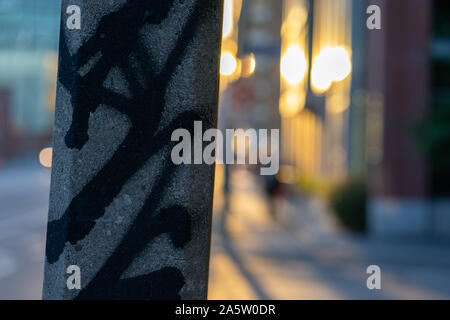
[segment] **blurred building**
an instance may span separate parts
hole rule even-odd
[[[57,54],[60,12],[60,0],[42,0],[38,1],[18,0],[0,0],[0,160],[34,153],[50,143],[52,129],[54,104],[56,85]]]
[[[450,236],[450,209],[448,181],[449,176],[448,163],[444,166],[439,165],[443,157],[450,152],[450,135],[442,135],[442,129],[450,125],[449,110],[450,79],[448,77],[448,66],[450,59],[450,30],[448,20],[450,7],[446,1],[433,1],[409,0],[389,1],[373,1],[383,9],[383,32],[368,32],[367,86],[368,92],[368,126],[369,130],[368,153],[371,200],[369,204],[368,216],[373,233],[387,235]],[[440,113],[440,120],[436,121],[435,113]]]
[[[367,216],[371,233],[382,235],[450,235],[450,183],[450,29],[450,4],[444,0],[238,0],[224,0],[225,7],[221,65],[221,82],[220,121],[222,127],[281,128],[281,169],[278,177],[282,182],[299,184],[303,187],[334,183],[355,177],[365,180],[368,186]],[[55,96],[60,0],[0,0],[0,160],[35,153],[50,143]],[[373,3],[381,8],[382,30],[370,30],[366,27],[367,7]]]
[[[354,0],[283,0],[283,24],[281,30],[282,42],[280,68],[281,74],[281,94],[279,102],[279,110],[282,117],[282,157],[284,165],[281,174],[282,182],[292,182],[298,180],[304,182],[342,179],[348,173],[349,157],[349,122],[352,86],[352,49],[353,25],[352,16]]]
[[[279,75],[281,11],[282,6],[281,1],[246,0],[225,0],[224,27],[222,49],[220,116],[219,120],[228,128],[280,128],[280,118],[277,107],[279,94]],[[231,63],[223,58],[231,55],[235,60]]]
[[[233,90],[236,97],[235,101],[239,101],[239,93],[242,87],[248,87],[251,91],[251,105],[249,105],[251,110],[248,120],[252,127],[259,128],[280,128],[280,116],[276,107],[279,97],[279,76],[280,42],[280,35],[282,3],[277,1],[245,0],[243,4],[241,17],[239,21],[240,34],[239,41],[239,54],[242,56],[253,56],[255,60],[255,69],[253,73],[250,77],[243,77],[235,83]],[[235,107],[240,107],[235,103]]]
[[[368,185],[368,198],[367,213],[369,231],[376,235],[450,236],[450,207],[449,202],[450,188],[447,182],[450,177],[450,133],[449,89],[450,45],[449,4],[444,1],[402,0],[395,1],[381,0],[366,1],[356,0],[283,0],[283,12],[281,60],[281,92],[279,108],[282,119],[282,155],[283,163],[281,178],[284,182],[300,182],[301,186],[329,184],[353,178],[364,179]],[[382,30],[369,30],[366,26],[368,5],[378,5],[381,9]]]

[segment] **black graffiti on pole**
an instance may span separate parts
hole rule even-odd
[[[111,158],[95,176],[72,200],[68,208],[60,219],[49,222],[47,240],[46,256],[49,263],[55,263],[62,253],[66,242],[74,244],[86,237],[95,225],[97,219],[105,215],[105,209],[119,193],[127,181],[155,154],[163,156],[167,145],[171,146],[171,133],[177,128],[185,128],[192,132],[195,120],[209,122],[193,111],[183,112],[162,129],[158,130],[166,103],[165,96],[168,85],[176,69],[180,64],[201,20],[208,6],[218,4],[214,1],[198,0],[184,25],[181,34],[162,69],[158,72],[154,69],[155,63],[141,42],[139,32],[147,24],[160,24],[168,16],[175,0],[135,0],[126,2],[119,10],[102,17],[94,35],[88,40],[72,56],[62,35],[60,47],[59,81],[71,94],[73,109],[72,123],[65,137],[67,148],[80,149],[88,142],[88,127],[89,117],[102,103],[126,115],[132,124],[129,132]],[[169,160],[158,177],[143,206],[121,242],[90,282],[78,294],[77,299],[112,299],[116,298],[145,299],[177,299],[184,284],[184,276],[177,268],[167,267],[144,276],[128,279],[119,279],[125,270],[150,241],[160,234],[168,233],[175,248],[182,248],[190,239],[190,213],[181,205],[158,210],[160,195],[164,193],[173,177],[175,166]],[[101,87],[113,67],[120,68],[126,79],[131,98]],[[95,57],[99,57],[87,73],[81,76],[78,71]]]

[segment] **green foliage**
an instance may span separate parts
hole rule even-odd
[[[329,196],[329,205],[332,210],[342,225],[347,229],[358,232],[365,232],[366,228],[366,212],[367,194],[365,182],[361,179],[350,179],[334,187]]]
[[[450,104],[446,103],[440,103],[434,105],[424,123],[418,131],[419,141],[422,149],[426,154],[429,160],[429,165],[431,180],[431,190],[433,195],[438,196],[446,196],[450,195],[450,185],[448,182],[450,178]]]
[[[298,189],[301,193],[313,195],[325,196],[328,194],[329,190],[329,182],[326,180],[321,179],[317,177],[311,177],[301,176],[297,181],[297,185]]]

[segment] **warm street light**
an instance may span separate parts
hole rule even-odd
[[[234,14],[233,7],[233,0],[225,0],[224,3],[223,29],[222,34],[223,39],[227,38],[228,37],[232,34],[233,30],[233,18]]]
[[[322,50],[314,60],[311,72],[311,81],[313,89],[318,93],[323,93],[329,89],[333,82],[339,82],[348,77],[352,70],[352,66],[349,53],[344,47],[339,46],[337,47],[327,47]]]
[[[53,149],[51,148],[44,148],[39,154],[39,160],[41,165],[46,168],[51,168],[52,166],[52,155]]]
[[[224,52],[221,54],[220,69],[220,73],[225,76],[229,76],[233,75],[237,68],[237,61],[234,55],[228,52]]]
[[[304,51],[301,49],[299,45],[294,44],[288,48],[284,54],[281,59],[280,70],[281,74],[286,81],[291,85],[297,85],[301,83],[305,76],[307,68],[307,64]]]

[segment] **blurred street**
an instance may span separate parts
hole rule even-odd
[[[215,185],[210,264],[209,299],[450,299],[450,99],[450,2],[442,0],[425,1],[295,0],[224,0],[217,128],[223,131],[233,129],[240,133],[230,140],[239,162],[245,160],[248,166],[229,161],[229,179],[225,179],[224,165],[217,165]],[[54,127],[54,114],[66,114],[66,101],[79,101],[66,97],[66,90],[57,89],[58,62],[58,49],[62,9],[60,0],[0,0],[0,215],[0,299],[41,299],[50,180],[53,151],[52,136],[61,126]],[[124,83],[125,67],[116,66],[100,84],[108,90]],[[99,142],[99,155],[92,149],[92,161],[80,162],[86,169],[97,170],[101,153],[113,144],[107,139]],[[368,266],[378,266],[381,271],[381,290],[367,289]],[[185,102],[190,99],[171,87],[164,100]],[[274,176],[262,177],[253,173],[269,162],[277,171]],[[97,54],[77,72],[86,76],[84,69],[100,70]],[[99,136],[104,127],[89,126],[87,136]],[[143,199],[146,186],[142,185],[132,192]],[[156,45],[159,63],[165,54],[165,45],[160,48]],[[83,216],[86,206],[75,206],[74,214]],[[169,119],[173,110],[168,102],[163,115]],[[98,40],[99,52],[106,52],[106,41]],[[173,197],[178,199],[183,188],[174,188]],[[115,126],[115,120],[106,113],[105,121]],[[56,189],[61,188],[62,179],[55,179]],[[122,222],[121,210],[112,210]],[[72,128],[78,128],[77,118],[73,117]],[[210,201],[199,189],[198,195]],[[125,79],[130,89],[133,81]],[[369,15],[369,6],[376,11]]]
[[[1,168],[0,173],[0,299],[41,299],[43,273],[45,234],[47,219],[48,197],[50,181],[50,171],[42,168],[37,164],[30,164],[26,161],[17,163],[13,167]]]
[[[361,238],[339,231],[319,200],[292,199],[277,204],[277,223],[270,215],[256,177],[244,170],[233,170],[231,204],[229,214],[226,218],[221,212],[223,201],[219,190],[216,194],[212,241],[209,299],[437,299],[450,298],[450,246],[444,243],[409,241],[384,242]],[[45,230],[50,172],[37,166],[26,162],[0,170],[0,299],[41,299]],[[366,268],[373,264],[380,265],[382,273],[382,291],[368,290],[366,286]],[[217,181],[221,183],[220,166]]]
[[[408,242],[385,242],[359,238],[339,231],[319,200],[304,201],[294,200],[295,206],[285,203],[278,206],[280,223],[274,223],[268,212],[264,197],[255,178],[245,171],[235,171],[232,180],[231,211],[225,222],[219,208],[221,204],[219,200],[215,203],[216,209],[214,218],[209,299],[446,299],[450,298],[450,248],[448,244]],[[374,264],[380,266],[382,274],[382,290],[368,290],[366,286],[366,267]],[[216,192],[215,199],[220,199]]]

